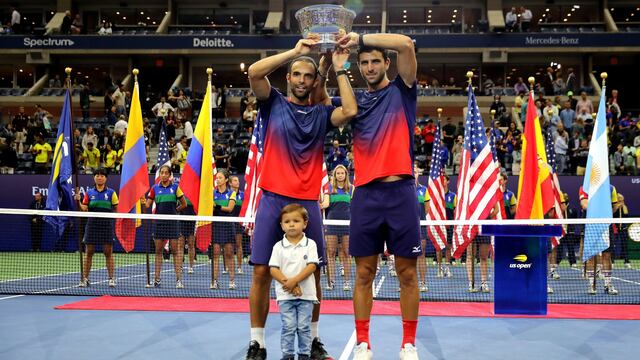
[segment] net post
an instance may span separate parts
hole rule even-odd
[[[145,239],[145,247],[146,267],[147,287],[151,287],[150,268],[150,254],[149,256],[150,248],[151,236],[149,236],[148,220],[144,220],[143,223],[143,232]]]

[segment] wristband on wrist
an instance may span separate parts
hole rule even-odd
[[[336,71],[336,77],[340,76],[341,75],[347,75],[347,71],[343,69],[341,70]]]
[[[358,41],[359,48],[361,48],[365,47],[364,40],[364,34],[360,34],[362,35],[359,35],[359,43]]]

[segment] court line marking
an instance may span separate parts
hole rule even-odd
[[[0,284],[25,280],[31,280],[35,279],[42,278],[57,276],[61,276],[73,274],[79,274],[79,271],[72,271],[70,272],[65,272],[54,274],[50,274],[34,276],[4,280],[0,281]],[[123,268],[132,266],[145,265],[147,262],[141,262],[143,263],[129,264],[115,267],[119,268]],[[106,266],[104,267],[96,268],[92,268],[92,271],[96,271],[107,270]]]
[[[611,278],[620,281],[630,283],[638,285],[640,285],[640,282],[638,282],[630,280],[619,278],[620,277],[611,276]],[[582,269],[578,268],[570,268],[577,271],[582,271]],[[626,270],[628,270],[627,268]],[[613,270],[612,271],[613,273]]]
[[[20,295],[16,295],[4,297],[0,298],[0,300],[12,299],[13,298],[22,297],[26,295],[22,294]]]
[[[339,360],[348,360],[356,344],[356,332],[355,329],[352,333],[339,358]],[[373,296],[374,300],[380,290],[385,279],[384,274],[380,279],[379,283],[375,286],[375,278],[372,287],[374,287]]]

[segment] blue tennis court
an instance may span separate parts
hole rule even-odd
[[[236,313],[145,312],[125,311],[69,311],[53,310],[56,306],[88,298],[75,296],[2,296],[0,300],[0,310],[3,315],[0,330],[4,335],[0,347],[0,356],[4,359],[178,359],[242,359],[249,336],[248,314]],[[416,345],[423,359],[559,359],[629,359],[632,347],[640,336],[638,321],[566,320],[495,318],[421,317]],[[393,316],[373,316],[371,328],[372,348],[376,359],[396,359],[401,337],[400,318]],[[348,315],[322,315],[320,326],[320,334],[327,348],[336,359],[342,359],[341,354],[350,355],[348,346],[353,330],[353,317]],[[278,314],[272,314],[266,325],[267,346],[271,360],[279,358],[280,319]]]

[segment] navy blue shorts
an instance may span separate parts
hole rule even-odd
[[[179,221],[173,220],[156,220],[154,226],[154,230],[153,232],[155,240],[174,240],[178,239],[180,232],[179,225]]]
[[[474,238],[473,242],[474,242],[477,244],[491,244],[491,236],[488,236],[478,235]]]
[[[186,238],[186,237],[193,236],[195,232],[196,221],[182,221],[181,219],[180,224],[180,234]]]
[[[349,251],[352,256],[360,257],[376,255],[384,252],[385,241],[390,253],[400,257],[415,258],[422,254],[420,236],[419,213],[419,205],[416,199],[416,187],[413,179],[404,179],[393,182],[373,182],[356,188],[351,202],[351,218]]]
[[[322,218],[318,201],[297,199],[280,195],[263,190],[256,214],[254,233],[252,243],[250,263],[254,265],[267,265],[271,256],[273,246],[283,237],[284,233],[279,222],[279,216],[283,207],[292,203],[297,203],[306,208],[309,214],[309,221],[305,233],[307,237],[315,241],[317,246],[319,260],[321,266],[325,264],[324,259],[324,239],[322,223]]]

